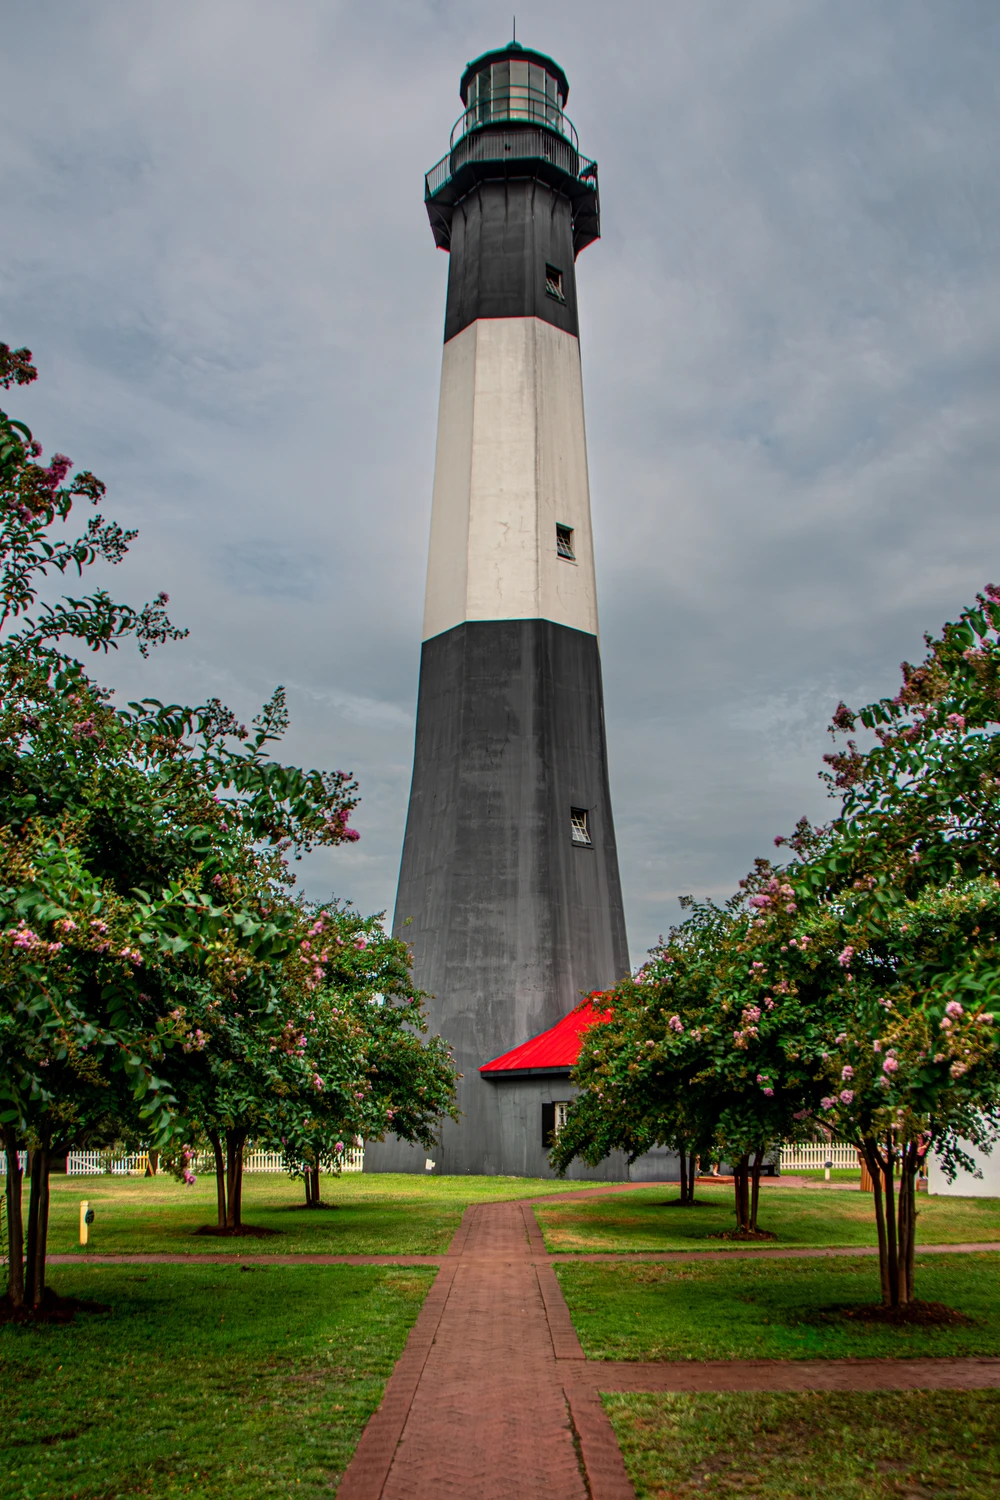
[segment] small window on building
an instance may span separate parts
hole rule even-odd
[[[587,809],[571,808],[571,837],[574,844],[583,846],[592,847],[592,841],[589,823],[589,813]]]
[[[566,300],[563,284],[563,275],[562,271],[546,263],[545,272],[545,291],[547,295],[560,302],[565,304]]]
[[[546,1150],[551,1149],[557,1136],[566,1123],[569,1101],[560,1101],[549,1103],[543,1103],[541,1107],[542,1115],[542,1145]]]
[[[573,543],[573,528],[557,523],[556,527],[557,553],[559,557],[570,560],[575,560],[575,553]]]

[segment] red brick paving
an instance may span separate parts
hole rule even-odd
[[[580,1386],[595,1391],[655,1392],[786,1391],[859,1391],[931,1389],[1000,1389],[1000,1358],[920,1358],[916,1359],[771,1360],[690,1362],[686,1361],[648,1363],[588,1361],[574,1369],[572,1379]]]
[[[543,1500],[630,1500],[633,1495],[610,1425],[593,1390],[582,1389],[572,1408],[583,1417],[583,1431],[575,1432],[561,1370],[585,1363],[551,1266],[541,1262],[540,1234],[531,1214],[518,1203],[473,1205],[464,1215],[457,1253],[447,1258],[403,1356],[338,1491],[338,1500]],[[580,1454],[587,1463],[589,1487],[581,1471]]]

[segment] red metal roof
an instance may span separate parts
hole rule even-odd
[[[502,1073],[574,1067],[578,1059],[583,1036],[593,1025],[611,1019],[611,1010],[597,1010],[592,1000],[588,998],[580,1003],[554,1026],[480,1067],[480,1073]]]

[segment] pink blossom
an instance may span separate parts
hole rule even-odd
[[[842,1079],[845,1081],[849,1081],[853,1079],[854,1073],[853,1067],[850,1065],[845,1065],[842,1070]]]
[[[183,1181],[186,1185],[191,1186],[195,1184],[196,1180],[196,1174],[188,1168],[185,1168],[182,1175]]]
[[[364,950],[367,946],[367,940],[362,934],[356,938],[354,946],[359,950]]]
[[[838,962],[842,967],[847,967],[850,963],[855,951],[852,946],[847,945],[838,956]]]
[[[894,1057],[890,1055],[885,1058],[883,1065],[883,1073],[890,1074],[898,1070],[898,1060]]]
[[[323,1079],[317,1073],[313,1077],[313,1086],[318,1091],[323,1091],[324,1087]]]
[[[963,1075],[967,1070],[967,1065],[959,1061],[955,1061],[950,1067],[949,1071],[951,1078],[957,1078]]]
[[[841,1032],[835,1039],[835,1045],[841,1045],[847,1041],[847,1033]]]
[[[337,1154],[343,1153],[344,1149],[344,1144],[342,1141],[338,1141],[335,1144],[334,1149]]]
[[[670,1017],[667,1024],[669,1028],[678,1034],[683,1034],[684,1028],[679,1015],[675,1014]]]
[[[773,1096],[774,1092],[773,1088],[769,1087],[765,1087],[763,1090],[764,1095],[769,1097]]]
[[[842,1090],[839,1096],[841,1101],[846,1105],[851,1104],[854,1098],[854,1093],[850,1090]]]
[[[963,1006],[958,1002],[954,1000],[947,1004],[946,1008],[946,1014],[951,1017],[956,1018],[962,1015],[964,1012]]]
[[[832,1109],[837,1101],[833,1097],[828,1096],[821,1099],[820,1103],[822,1108],[827,1111]]]
[[[948,714],[946,721],[948,725],[959,731],[964,731],[966,724],[964,716],[956,713]]]

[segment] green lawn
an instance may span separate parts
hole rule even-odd
[[[861,1176],[860,1169],[850,1169],[832,1168],[829,1180],[836,1184],[852,1184],[860,1189],[860,1182]],[[789,1171],[785,1176],[789,1178],[800,1178],[808,1180],[821,1182],[826,1181],[824,1168]]]
[[[923,1300],[940,1302],[975,1319],[971,1326],[951,1327],[887,1326],[847,1320],[823,1312],[834,1304],[874,1304],[880,1301],[877,1262],[850,1258],[822,1261],[564,1264],[555,1268],[587,1358],[644,1361],[661,1360],[842,1358],[851,1356],[1000,1355],[1000,1253],[985,1253],[917,1258],[917,1294]]]
[[[936,1392],[675,1395],[608,1395],[603,1398],[640,1500],[731,1500],[752,1496],[756,1500],[900,1500],[939,1496],[954,1500],[994,1500],[1000,1491],[1000,1391]]]
[[[666,1200],[676,1198],[678,1190],[661,1186],[574,1202],[539,1206],[535,1211],[551,1252],[610,1252],[743,1248],[711,1237],[734,1227],[732,1187],[697,1187],[697,1198],[708,1207],[663,1207]],[[872,1194],[792,1188],[762,1188],[759,1226],[778,1235],[777,1245],[788,1247],[876,1245]],[[1000,1199],[939,1197],[920,1194],[918,1204],[918,1244],[1000,1241]]]
[[[12,1500],[114,1500],[126,1496],[155,1496],[157,1500],[253,1500],[270,1496],[328,1497],[346,1465],[436,1273],[432,1268],[354,1267],[265,1267],[246,1270],[225,1266],[93,1267],[60,1268],[51,1278],[59,1292],[110,1303],[110,1315],[80,1314],[72,1325],[0,1329],[0,1494]]]
[[[350,1174],[322,1179],[323,1198],[339,1206],[329,1211],[304,1209],[302,1184],[276,1174],[254,1174],[244,1177],[244,1223],[280,1231],[275,1237],[234,1241],[196,1236],[197,1227],[216,1222],[215,1178],[205,1173],[188,1189],[170,1177],[134,1178],[109,1176],[53,1177],[49,1252],[78,1252],[79,1203],[86,1198],[95,1212],[88,1250],[94,1253],[152,1252],[261,1254],[266,1252],[443,1254],[469,1203],[532,1197],[580,1189],[580,1183],[506,1177],[418,1177],[407,1174]]]

